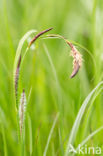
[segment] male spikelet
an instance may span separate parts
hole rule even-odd
[[[26,101],[26,97],[24,89],[23,90],[23,91],[21,95],[19,109],[19,117],[20,131],[20,135],[22,135],[23,126],[25,117],[26,107],[27,102]]]

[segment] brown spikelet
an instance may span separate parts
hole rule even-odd
[[[73,71],[70,77],[73,78],[78,72],[82,64],[82,56],[72,43],[71,43],[68,41],[66,41],[69,46],[70,46],[71,50],[71,55],[73,58]]]
[[[18,85],[19,73],[21,61],[21,54],[18,61],[16,72],[15,75],[15,95],[17,99],[17,93]]]
[[[72,74],[71,74],[70,78],[72,78],[76,75],[79,70],[80,67],[78,63],[75,63]]]
[[[42,31],[33,38],[30,42],[28,46],[29,47],[33,44],[35,40],[39,38],[40,36],[49,31],[53,29],[54,28],[50,28],[48,29],[47,29],[43,31]]]

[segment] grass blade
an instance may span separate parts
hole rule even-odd
[[[61,109],[62,102],[62,99],[61,90],[58,78],[55,67],[54,65],[51,57],[45,44],[43,44],[45,52],[47,56],[51,66],[52,72],[53,72],[56,83],[57,90],[58,98],[58,103]]]
[[[102,130],[103,130],[103,126],[102,126],[96,130],[89,135],[86,139],[81,142],[79,147],[85,145],[85,143],[91,139],[91,138]],[[78,150],[78,146],[77,149],[75,150]]]
[[[84,101],[79,111],[75,121],[72,129],[70,135],[66,150],[65,156],[69,155],[68,154],[68,148],[70,144],[73,144],[77,134],[80,124],[82,118],[86,108],[92,96],[97,89],[102,85],[103,85],[103,81],[101,81],[89,94]]]
[[[59,113],[58,113],[54,121],[50,132],[48,138],[46,146],[44,152],[43,156],[47,156],[46,155],[50,141],[53,131],[59,116]]]
[[[94,136],[102,130],[103,130],[103,126],[102,126],[90,134],[87,138],[82,141],[76,149],[77,152],[81,147],[82,147]],[[76,155],[74,154],[76,153],[72,154],[72,156]]]
[[[33,152],[32,145],[32,125],[30,116],[28,114],[28,122],[29,134],[29,144],[30,152],[30,156],[32,155],[32,150]]]
[[[8,154],[7,150],[7,146],[6,139],[4,126],[2,124],[2,133],[3,137],[4,149],[4,156],[8,156],[8,155],[7,152]]]

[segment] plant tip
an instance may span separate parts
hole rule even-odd
[[[29,49],[30,47],[40,36],[53,29],[54,28],[48,28],[50,29],[45,29],[47,30],[42,31],[35,36],[30,42],[28,46]]]

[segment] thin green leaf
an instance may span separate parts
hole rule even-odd
[[[49,134],[46,146],[44,151],[43,156],[46,156],[48,148],[52,134],[57,121],[59,116],[59,113],[58,113],[54,121],[51,129]]]
[[[89,94],[84,101],[79,111],[73,126],[71,131],[69,139],[66,150],[65,155],[66,156],[68,155],[68,149],[69,145],[74,143],[76,137],[80,124],[81,121],[85,111],[90,100],[92,96],[99,87],[103,85],[103,81],[101,81]]]

